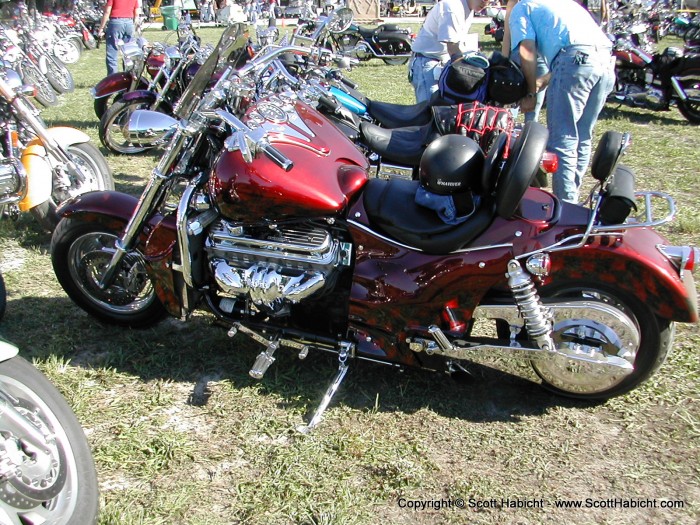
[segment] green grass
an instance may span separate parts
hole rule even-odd
[[[322,424],[308,436],[294,431],[317,405],[338,364],[330,356],[312,354],[303,362],[284,352],[261,382],[247,375],[259,349],[237,338],[232,340],[202,312],[186,323],[169,318],[153,329],[132,331],[99,324],[74,305],[55,281],[48,252],[50,236],[40,230],[29,215],[16,222],[0,222],[0,259],[9,294],[8,310],[1,326],[3,336],[20,345],[23,356],[33,359],[66,396],[84,426],[96,460],[102,499],[101,524],[244,524],[515,523],[575,523],[580,524],[697,523],[700,519],[700,399],[699,327],[680,324],[672,356],[657,375],[633,393],[596,405],[570,401],[548,394],[529,381],[483,369],[464,385],[439,375],[354,363]],[[633,146],[624,161],[636,170],[638,188],[668,191],[680,207],[678,220],[664,230],[671,242],[697,244],[698,232],[700,127],[689,126],[676,110],[655,113],[606,106],[595,135],[609,129],[632,132]],[[89,89],[104,76],[104,49],[86,53],[75,67],[76,93],[62,97],[61,106],[42,111],[46,120],[83,129],[99,144]],[[404,66],[392,68],[372,60],[350,73],[370,98],[411,104],[413,97]],[[543,509],[411,509],[399,507],[399,498],[430,500],[457,498],[487,500],[501,498],[544,499],[551,504]],[[556,499],[642,498],[683,500],[685,509],[616,509],[558,510],[552,505]],[[107,156],[120,190],[139,192],[157,159],[156,154],[136,157]],[[215,41],[218,30],[201,30],[204,40]],[[162,39],[167,33],[155,31],[146,35],[151,40]]]

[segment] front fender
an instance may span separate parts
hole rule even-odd
[[[615,240],[603,239],[578,249],[551,253],[552,265],[550,276],[544,284],[556,284],[564,280],[573,280],[594,283],[598,282],[624,291],[642,301],[659,317],[673,321],[693,323],[698,322],[698,309],[697,294],[692,273],[686,270],[680,273],[657,248],[658,245],[669,245],[668,241],[653,230],[640,228],[627,230],[624,235]]]
[[[102,98],[121,92],[129,90],[131,87],[133,76],[129,73],[123,72],[119,72],[106,76],[92,88],[91,93],[94,99]],[[140,80],[139,87],[144,83]]]
[[[139,239],[138,249],[143,256],[147,272],[162,303],[171,315],[180,316],[181,307],[173,275],[172,266],[173,252],[177,241],[175,218],[171,216],[166,217],[157,214],[150,218]],[[59,217],[79,220],[86,223],[95,223],[103,225],[117,232],[121,232],[129,221],[138,203],[137,197],[115,191],[95,191],[79,195],[61,204],[57,210]]]
[[[21,161],[27,175],[27,189],[25,195],[18,205],[20,210],[24,212],[48,200],[51,196],[53,184],[53,169],[48,157],[48,153],[40,138],[34,138],[27,146],[22,153]],[[46,134],[64,148],[74,144],[88,142],[90,139],[88,135],[76,129],[68,127],[56,127],[44,130]]]
[[[155,101],[157,97],[156,93],[152,91],[144,89],[140,89],[138,90],[132,91],[124,94],[122,98],[122,102],[127,102],[135,100],[142,100],[145,102],[151,103]]]
[[[6,361],[18,355],[18,348],[11,344],[5,341],[0,340],[0,362]]]

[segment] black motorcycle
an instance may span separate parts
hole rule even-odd
[[[681,114],[692,124],[700,125],[700,47],[688,47],[684,49],[669,47],[660,53],[648,54],[624,35],[616,35],[613,52],[616,62],[616,87],[609,97],[609,101],[655,111],[667,111],[672,105],[676,105]]]
[[[411,54],[411,46],[414,37],[408,29],[402,28],[395,24],[384,24],[376,28],[366,28],[353,23],[353,12],[347,8],[336,9],[330,16],[322,16],[313,21],[301,21],[298,26],[292,39],[293,44],[298,40],[307,41],[313,46],[327,48],[336,53],[366,61],[375,58],[382,59],[387,65],[403,65],[409,61]]]

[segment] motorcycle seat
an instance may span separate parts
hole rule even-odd
[[[371,225],[383,234],[403,244],[431,254],[446,254],[464,248],[490,225],[495,215],[495,208],[491,199],[484,199],[467,221],[456,225],[447,224],[440,219],[436,212],[415,203],[415,195],[420,182],[396,178],[386,179],[372,179],[365,185],[363,203]]]
[[[410,126],[421,126],[431,121],[432,117],[432,113],[430,108],[431,104],[427,101],[412,105],[403,105],[371,100],[368,99],[366,103],[368,113],[385,128],[396,128]]]
[[[421,126],[414,126],[392,129],[386,129],[367,122],[361,122],[360,129],[362,142],[372,151],[377,153],[385,160],[408,166],[418,166],[422,155],[429,143],[440,135],[431,123]]]

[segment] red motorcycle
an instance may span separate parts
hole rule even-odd
[[[137,40],[120,44],[120,49],[124,62],[124,71],[113,73],[102,79],[90,90],[94,100],[94,110],[97,117],[101,119],[114,103],[120,100],[128,93],[141,90],[153,90],[160,79],[159,74],[165,66],[166,59],[163,46],[157,44],[144,49]]]
[[[486,155],[472,139],[450,134],[431,143],[420,162],[420,180],[369,178],[367,160],[335,126],[289,91],[251,102],[250,88],[269,62],[282,53],[309,53],[308,49],[287,46],[254,59],[239,69],[225,65],[246,41],[231,25],[174,110],[178,119],[144,109],[133,113],[126,129],[133,142],[168,144],[140,199],[119,192],[96,192],[78,197],[60,208],[63,217],[51,240],[52,262],[60,284],[77,305],[102,321],[134,327],[150,326],[167,314],[184,319],[197,308],[206,307],[228,328],[230,337],[240,333],[263,346],[249,373],[261,379],[283,347],[305,358],[312,348],[332,352],[338,356],[338,370],[306,430],[316,426],[353,360],[453,372],[473,362],[497,363],[504,357],[531,363],[545,388],[571,397],[604,399],[630,391],[648,378],[661,366],[672,344],[674,323],[699,320],[693,272],[699,249],[671,245],[652,228],[673,218],[673,199],[657,192],[634,193],[632,172],[617,163],[627,144],[628,136],[608,131],[598,146],[592,166],[598,184],[587,207],[558,201],[551,193],[529,187],[545,150],[547,129],[529,122],[506,154],[504,133]],[[224,69],[215,87],[201,95],[220,63]],[[654,209],[660,202],[669,212],[659,219]],[[494,325],[492,333],[478,328],[484,321]],[[637,205],[644,208],[639,217],[628,217]]]

